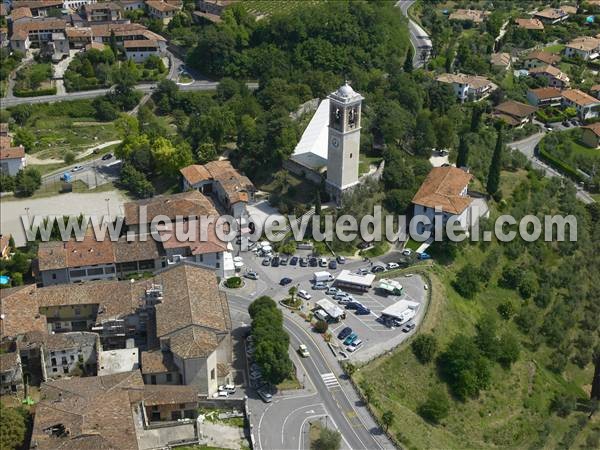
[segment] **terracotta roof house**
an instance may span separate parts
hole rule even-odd
[[[0,290],[0,340],[9,337],[13,337],[33,331],[47,333],[47,324],[46,317],[39,313],[39,306],[35,296],[36,288],[35,284]]]
[[[582,139],[583,143],[589,147],[594,148],[600,148],[600,123],[597,122],[592,124],[581,127],[582,131]]]
[[[148,12],[150,16],[161,20],[167,25],[177,13],[182,9],[181,5],[160,0],[147,0],[146,5]]]
[[[567,20],[569,17],[569,13],[559,8],[549,8],[533,13],[533,17],[539,19],[545,24],[555,24]]]
[[[24,146],[13,146],[11,143],[11,139],[7,136],[0,136],[0,172],[7,174],[14,177],[18,172],[26,166],[25,151]]]
[[[194,189],[208,195],[213,193],[223,206],[237,218],[245,211],[245,205],[253,200],[256,189],[251,181],[245,176],[239,173],[231,164],[228,160],[223,160],[219,161],[213,161],[203,165],[192,165],[185,167],[180,170],[183,178],[183,190]]]
[[[472,178],[471,174],[462,169],[449,166],[447,167],[436,167],[432,169],[413,198],[412,202],[414,206],[414,215],[427,217],[432,227],[436,220],[436,208],[440,209],[439,216],[444,224],[450,219],[457,222],[462,229],[466,230],[470,226],[471,221],[490,213],[485,202],[477,203],[478,208],[471,208],[475,201],[468,193],[468,185]],[[425,229],[430,227],[424,225]]]
[[[0,353],[0,394],[4,395],[7,394],[14,394],[23,390],[23,378],[21,358],[18,351],[12,351],[10,352]]]
[[[548,65],[553,65],[558,63],[561,59],[559,55],[553,54],[549,52],[537,50],[529,53],[523,58],[523,66],[527,69]]]
[[[560,106],[562,102],[562,95],[560,90],[556,88],[548,87],[543,88],[529,89],[527,95],[528,102],[532,105],[537,107]]]
[[[542,21],[536,18],[517,18],[515,21],[516,26],[523,29],[530,30],[544,30],[544,25]]]
[[[462,102],[474,100],[480,100],[486,97],[498,87],[485,77],[470,75],[459,73],[456,74],[446,73],[439,75],[436,79],[438,82],[450,84],[452,85],[459,101]]]
[[[104,22],[120,20],[122,17],[122,7],[116,2],[109,1],[111,2],[90,3],[82,6],[82,10],[83,14],[88,22]]]
[[[599,56],[600,48],[600,39],[593,37],[586,36],[577,38],[571,41],[565,45],[565,56],[572,58],[573,57],[579,57],[585,60],[594,60]]]
[[[569,77],[563,72],[559,69],[554,66],[550,65],[546,65],[544,66],[535,67],[529,70],[529,75],[535,77],[539,77],[545,79],[550,87],[553,87],[561,89],[568,87],[570,83]]]
[[[490,61],[493,67],[499,68],[503,70],[507,70],[511,65],[512,61],[511,57],[509,53],[493,53],[490,57]]]
[[[449,20],[462,21],[472,22],[477,24],[481,23],[486,19],[490,12],[486,11],[467,9],[457,9],[449,15]]]
[[[33,16],[47,16],[50,10],[59,10],[63,8],[63,0],[38,0],[34,1],[16,0],[12,0],[12,9],[23,8],[29,8],[33,14]]]
[[[26,19],[31,19],[33,16],[31,9],[26,7],[18,7],[20,8],[13,9],[9,17],[12,22],[15,23],[21,20]]]
[[[577,89],[569,89],[562,91],[563,106],[568,107],[574,107],[580,120],[585,120],[597,117],[599,116],[600,108],[600,100],[595,98],[584,92]]]
[[[503,121],[513,127],[520,127],[531,121],[532,118],[535,112],[539,108],[511,100],[498,104],[494,109],[493,116]]]

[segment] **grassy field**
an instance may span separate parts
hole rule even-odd
[[[393,411],[395,419],[389,431],[392,437],[404,448],[464,449],[469,448],[567,448],[563,444],[569,434],[577,434],[571,448],[586,448],[585,440],[593,428],[600,429],[600,414],[587,423],[585,413],[576,412],[565,418],[549,413],[549,405],[556,392],[570,392],[581,398],[589,396],[579,386],[589,389],[594,370],[590,364],[583,370],[569,362],[562,377],[546,369],[552,352],[544,343],[532,351],[531,336],[524,336],[513,322],[500,320],[499,329],[518,336],[523,344],[518,361],[509,369],[493,364],[491,387],[481,392],[478,398],[461,401],[453,399],[445,384],[439,379],[436,363],[421,364],[412,353],[409,340],[390,354],[381,357],[358,369],[352,377],[358,386],[370,385],[374,392],[370,404],[375,415],[380,419],[384,411]],[[413,272],[424,271],[431,280],[431,299],[429,308],[419,333],[433,333],[438,343],[438,355],[456,334],[475,335],[475,325],[483,313],[496,309],[499,304],[509,301],[517,307],[524,301],[513,291],[496,286],[500,270],[507,261],[505,256],[499,257],[497,267],[480,293],[471,300],[464,299],[451,287],[457,272],[468,262],[478,267],[497,243],[485,245],[465,244],[458,258],[446,267],[437,263],[419,269],[411,268]],[[437,426],[424,420],[417,412],[432,388],[440,388],[448,393],[451,405],[448,416]],[[502,174],[502,190],[509,195],[526,172]],[[580,432],[578,423],[586,423],[585,428]]]
[[[564,44],[552,44],[554,45],[550,45],[543,48],[544,51],[556,54],[559,54],[564,50],[565,46]]]
[[[372,164],[378,166],[381,162],[382,161],[381,157],[373,157],[362,154],[360,154],[359,169],[359,175],[362,175],[368,173],[370,169],[370,165]]]

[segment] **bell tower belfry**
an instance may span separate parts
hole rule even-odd
[[[358,184],[359,178],[359,162],[361,115],[361,105],[364,98],[353,90],[347,82],[328,96],[330,108],[329,115],[328,148],[327,173],[327,189],[333,197],[339,201],[343,191]]]

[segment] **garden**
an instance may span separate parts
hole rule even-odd
[[[51,63],[34,63],[26,66],[17,72],[14,90],[14,95],[18,97],[29,97],[47,95],[52,95],[56,94],[56,88],[51,79],[53,74]]]

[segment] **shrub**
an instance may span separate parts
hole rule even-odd
[[[420,362],[424,364],[432,361],[434,357],[437,350],[437,342],[434,336],[430,334],[419,334],[411,344],[411,348],[416,357]]]
[[[65,154],[63,159],[66,164],[72,164],[75,160],[75,154],[71,151],[67,151]]]
[[[231,277],[226,280],[224,285],[228,288],[229,288],[233,289],[241,287],[242,283],[242,279],[240,277],[234,276],[236,277]]]
[[[562,393],[558,393],[554,395],[554,396],[550,404],[550,410],[558,415],[562,417],[566,417],[575,409],[576,405],[576,398],[572,394]]]
[[[438,423],[448,415],[450,404],[447,394],[440,388],[437,388],[429,391],[426,401],[418,407],[418,412],[424,419],[436,424]]]

